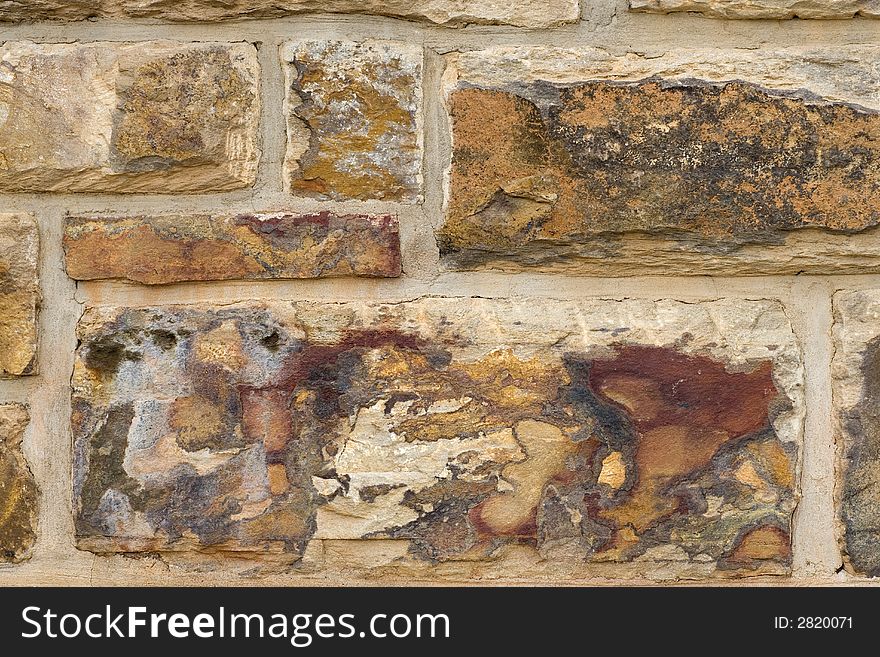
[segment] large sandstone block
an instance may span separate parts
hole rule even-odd
[[[147,18],[184,22],[195,21],[199,22],[241,18],[268,18],[310,12],[374,14],[429,22],[443,25],[458,26],[470,23],[499,24],[538,28],[549,27],[577,21],[579,17],[579,0],[512,0],[502,3],[492,0],[374,0],[225,0],[221,2],[210,0],[0,0],[0,21],[81,20],[88,18]]]
[[[36,374],[36,358],[38,334],[37,317],[40,295],[38,277],[39,236],[36,222],[30,214],[19,213],[15,214],[0,214],[0,273],[2,280],[0,291],[0,377]]]
[[[399,302],[277,302],[267,305],[90,308],[79,326],[80,345],[73,380],[76,528],[80,548],[101,551],[231,551],[296,560],[317,542],[312,554],[340,554],[347,573],[383,551],[397,554],[393,572],[441,577],[460,566],[468,579],[500,567],[503,577],[577,577],[604,567],[611,577],[661,571],[681,576],[787,573],[791,558],[790,531],[803,412],[801,356],[787,319],[778,302],[721,300],[712,302],[503,300],[431,297]],[[354,549],[372,541],[405,548]]]
[[[129,217],[67,217],[65,224],[64,245],[68,275],[75,280],[124,279],[149,284],[212,280],[310,278],[333,276],[360,276],[395,277],[401,274],[401,258],[397,218],[389,215],[337,215],[327,212],[301,215],[279,212],[271,213],[228,215],[172,215]]]
[[[28,557],[36,539],[37,511],[37,487],[21,451],[22,436],[29,420],[27,409],[24,405],[13,403],[2,403],[0,407],[0,562],[18,562]]]
[[[448,180],[447,217],[438,234],[441,252],[450,266],[515,268],[529,265],[588,273],[631,273],[728,274],[869,271],[880,265],[880,237],[875,229],[880,221],[880,101],[877,96],[878,46],[768,51],[691,49],[646,56],[633,53],[617,57],[598,49],[567,50],[532,47],[500,47],[449,56],[444,86],[453,141]]]
[[[812,19],[835,19],[850,18],[856,15],[875,18],[880,17],[880,0],[630,0],[630,8],[634,11],[661,13],[684,12],[698,12],[711,17],[735,19],[787,19],[791,18]]]
[[[256,50],[248,44],[149,42],[138,43],[38,44],[27,42],[6,42],[0,49],[0,191],[156,193],[211,192],[250,186],[254,182],[258,156],[259,95]]]
[[[288,44],[283,48],[282,57],[286,65],[286,91],[285,110],[288,122],[288,144],[285,165],[285,184],[294,195],[337,200],[380,200],[415,202],[421,198],[422,178],[422,48],[410,44],[386,41],[349,42],[333,41],[308,41]]]
[[[840,292],[834,298],[834,357],[832,365],[834,406],[836,421],[836,434],[841,480],[837,482],[837,498],[840,508],[842,549],[849,568],[858,573],[880,577],[880,462],[877,457],[880,446],[880,415],[877,408],[880,403],[880,290]]]

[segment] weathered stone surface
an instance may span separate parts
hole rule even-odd
[[[711,17],[738,19],[787,19],[791,18],[812,19],[830,19],[849,18],[857,15],[865,17],[880,18],[880,0],[630,0],[630,8],[634,11],[661,13],[684,12],[698,12]]]
[[[285,45],[282,56],[286,64],[288,143],[285,171],[286,184],[294,194],[324,199],[375,199],[414,202],[421,198],[422,175],[421,86],[422,51],[419,47],[397,42],[382,41],[352,42],[328,41],[309,41]]]
[[[437,234],[446,262],[458,267],[535,265],[591,271],[617,265],[623,270],[656,269],[698,274],[712,273],[733,264],[735,273],[792,272],[828,268],[877,266],[880,261],[874,228],[880,223],[880,107],[876,95],[876,69],[880,49],[873,47],[820,51],[731,52],[713,49],[615,57],[595,48],[578,51],[521,47],[503,47],[451,56],[445,84],[453,138],[446,221]],[[838,236],[866,231],[871,249],[848,262],[851,251]],[[825,257],[816,262],[809,247],[820,240],[815,233],[836,235],[821,251],[840,245],[840,258]],[[692,255],[690,271],[680,269],[684,253]],[[810,235],[791,235],[806,229]]]
[[[147,42],[141,43],[37,44],[29,42],[8,42],[0,48],[0,191],[123,192],[203,192],[227,190],[252,185],[255,179],[259,114],[258,73],[255,48],[248,44]]]
[[[280,552],[296,560],[311,542],[326,541],[329,551],[365,538],[406,543],[398,558],[437,574],[448,564],[467,563],[470,578],[516,549],[532,556],[511,566],[538,578],[560,568],[578,571],[609,563],[621,573],[658,566],[680,575],[786,573],[790,562],[790,528],[803,409],[800,353],[781,305],[768,301],[582,301],[423,298],[395,303],[276,302],[270,306],[254,305],[89,309],[78,328],[81,345],[73,378],[76,526],[80,547],[98,551],[181,550]]]
[[[0,279],[2,283],[0,290],[0,377],[36,374],[37,328],[37,314],[40,297],[37,268],[38,264],[39,240],[36,222],[30,214],[0,214]]]
[[[880,290],[837,293],[834,298],[834,325],[833,394],[836,422],[836,438],[842,478],[837,483],[837,497],[840,505],[842,549],[851,570],[872,576],[880,576],[880,462],[877,457],[880,446],[880,331]]]
[[[513,0],[503,3],[492,0],[422,0],[416,3],[409,0],[101,0],[0,0],[0,22],[26,22],[44,20],[82,20],[88,18],[149,18],[174,21],[217,21],[227,19],[276,17],[308,12],[375,14],[453,26],[471,23],[486,24],[505,24],[527,27],[549,27],[577,21],[579,17],[578,0]]]
[[[337,215],[327,212],[299,215],[280,212],[273,213],[230,215],[180,215],[125,217],[68,217],[65,226],[64,245],[68,276],[77,280],[118,278],[149,284],[208,280],[310,278],[333,276],[397,277],[402,272],[397,218],[389,215]]]
[[[37,487],[21,451],[21,444],[23,433],[28,423],[28,413],[26,407],[15,403],[0,404],[0,562],[18,562],[28,557],[36,539],[37,509]]]

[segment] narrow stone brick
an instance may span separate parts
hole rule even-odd
[[[880,422],[877,411],[880,393],[880,290],[837,293],[834,298],[834,357],[832,365],[833,396],[836,419],[836,440],[841,461],[838,470],[842,477],[837,486],[841,524],[841,547],[850,571],[875,577],[880,575],[880,463],[876,457],[880,446]]]
[[[0,376],[7,377],[32,374],[36,374],[37,328],[37,315],[40,296],[37,269],[38,265],[39,239],[36,222],[30,214],[0,214],[0,271],[3,283],[0,291]]]
[[[337,200],[380,200],[414,202],[421,198],[422,177],[421,90],[422,51],[419,47],[397,42],[371,41],[360,43],[332,41],[310,41],[285,45],[283,52],[287,75],[286,113],[288,120],[288,143],[285,171],[286,184],[294,195]]]
[[[144,18],[185,22],[194,21],[203,22],[230,19],[279,17],[307,12],[371,14],[423,21],[436,24],[458,26],[471,23],[486,24],[505,24],[534,28],[549,27],[577,21],[579,17],[579,0],[512,0],[502,3],[492,0],[373,0],[227,0],[221,2],[207,2],[203,0],[5,0],[0,3],[0,22],[27,22],[45,20],[81,20],[89,18]]]
[[[304,215],[277,213],[226,215],[185,215],[118,217],[69,217],[65,224],[64,245],[68,275],[75,280],[124,279],[146,284],[235,279],[273,279],[354,276],[397,277],[401,269],[398,221],[394,216],[341,215],[322,212]]]
[[[250,44],[182,44],[170,42],[41,44],[9,41],[0,50],[0,191],[197,193],[228,190],[252,185],[255,179],[259,114],[258,73],[255,49]]]
[[[26,407],[16,403],[2,403],[0,407],[0,562],[18,562],[28,558],[36,539],[37,509],[37,488],[21,450],[22,437],[29,420]]]
[[[80,345],[73,380],[76,522],[79,547],[99,551],[233,551],[298,560],[312,541],[394,540],[408,543],[407,572],[443,574],[444,564],[467,563],[470,575],[504,562],[507,576],[554,577],[605,567],[608,574],[696,577],[787,573],[791,564],[790,531],[803,412],[801,355],[782,307],[777,302],[730,300],[707,302],[500,300],[461,298],[422,298],[404,302],[281,302],[210,307],[91,308],[79,326]]]
[[[694,50],[670,52],[654,57],[629,54],[618,58],[595,48],[578,51],[508,46],[450,56],[445,86],[453,140],[446,221],[437,233],[442,255],[452,267],[534,267],[577,271],[631,273],[648,270],[679,274],[786,273],[875,269],[880,262],[880,243],[873,233],[880,220],[880,109],[876,94],[876,70],[880,49],[872,47],[825,50],[754,51]],[[866,242],[853,242],[850,235],[864,232]]]
[[[792,18],[811,19],[838,19],[859,16],[873,18],[880,18],[880,0],[630,0],[630,8],[634,11],[661,13],[684,12],[697,12],[716,18],[741,19],[788,19]]]

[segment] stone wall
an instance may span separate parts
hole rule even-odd
[[[0,473],[0,584],[642,583],[869,583],[880,574],[880,23],[877,0],[512,0],[403,1],[0,0]]]

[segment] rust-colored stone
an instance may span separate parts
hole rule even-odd
[[[393,277],[401,274],[398,222],[394,216],[342,215],[322,212],[304,215],[272,213],[223,216],[183,215],[120,218],[84,217],[68,218],[65,225],[64,243],[68,275],[77,280],[118,278],[149,284],[232,279],[307,278],[330,276],[362,276]]]
[[[80,327],[81,346],[73,379],[77,532],[81,547],[99,550],[243,550],[300,559],[310,541],[382,538],[408,541],[415,563],[482,562],[515,545],[546,557],[562,547],[566,564],[668,560],[709,572],[786,573],[797,449],[790,434],[797,393],[796,346],[779,309],[767,302],[715,303],[711,308],[666,302],[591,302],[582,306],[544,300],[538,316],[533,302],[426,298],[398,303],[316,303],[89,310]],[[737,345],[736,353],[717,346],[725,339]],[[753,331],[758,322],[766,333],[757,344]]]
[[[843,103],[825,102],[771,90],[747,82],[668,81],[653,79],[636,82],[597,81],[575,84],[525,83],[516,91],[461,86],[450,93],[449,106],[454,134],[447,219],[438,234],[442,253],[458,264],[473,264],[489,258],[533,263],[591,245],[598,253],[607,239],[634,232],[664,237],[686,236],[716,250],[743,244],[780,242],[785,232],[808,227],[857,232],[880,224],[880,113]]]

